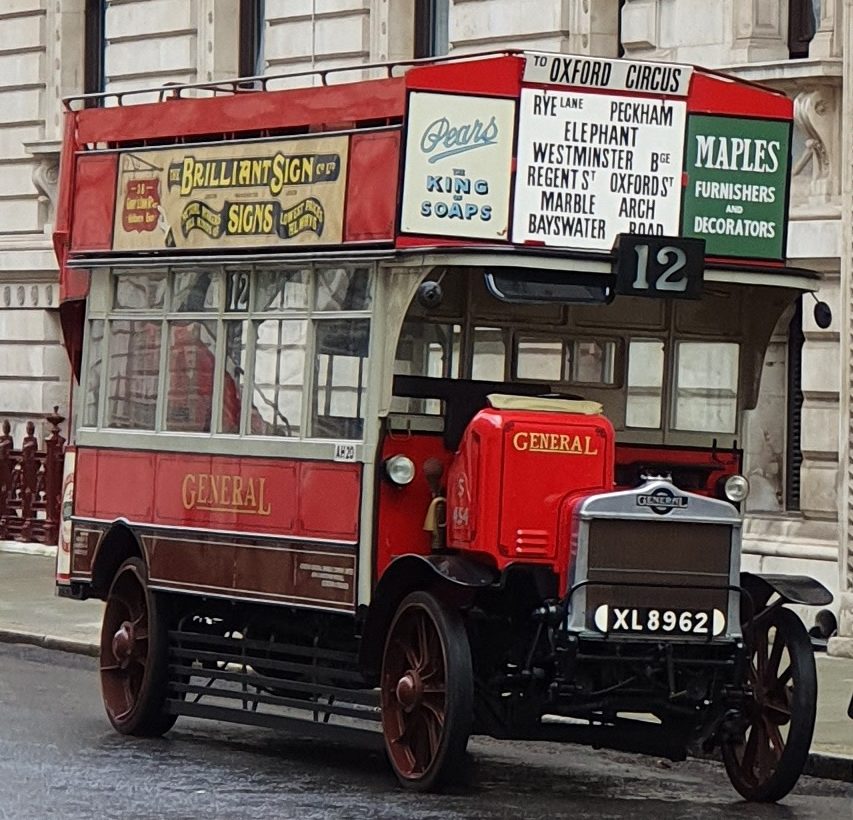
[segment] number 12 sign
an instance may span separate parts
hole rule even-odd
[[[616,258],[616,294],[663,298],[697,299],[701,297],[703,280],[705,241],[673,237],[619,234],[614,247]]]

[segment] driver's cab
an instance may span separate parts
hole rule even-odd
[[[416,465],[433,456],[447,466],[472,418],[489,404],[490,394],[555,397],[597,403],[616,432],[615,487],[636,486],[646,474],[668,475],[682,489],[722,498],[725,479],[741,471],[744,411],[755,406],[765,349],[777,322],[795,294],[788,289],[706,280],[701,300],[671,300],[612,295],[608,278],[513,268],[453,267],[433,267],[420,283],[404,317],[395,353],[393,393],[382,452],[383,458],[410,448]]]

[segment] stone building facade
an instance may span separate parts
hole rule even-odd
[[[814,324],[809,298],[779,326],[764,369],[763,402],[751,413],[746,443],[747,469],[755,489],[746,528],[746,564],[755,569],[813,574],[841,596],[841,630],[833,649],[853,653],[853,504],[851,463],[853,386],[853,143],[849,132],[853,103],[849,56],[853,51],[853,0],[530,0],[6,0],[0,12],[0,375],[0,414],[20,427],[27,418],[43,416],[55,405],[68,406],[68,368],[58,339],[57,274],[50,243],[61,130],[61,97],[86,91],[124,92],[130,89],[258,74],[275,75],[431,55],[522,48],[696,63],[776,86],[794,98],[796,120],[788,252],[790,264],[819,270],[825,275],[820,296],[831,304],[835,319],[827,330]]]

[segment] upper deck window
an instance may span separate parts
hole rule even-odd
[[[370,267],[290,267],[266,265],[117,271],[104,276],[99,292],[108,289],[108,299],[96,297],[90,305],[87,375],[81,420],[82,426],[202,434],[236,434],[299,438],[362,438],[374,276]]]

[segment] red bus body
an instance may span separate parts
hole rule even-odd
[[[61,594],[107,599],[102,653],[106,711],[119,732],[160,733],[178,713],[238,719],[239,710],[202,712],[190,705],[191,676],[218,652],[223,675],[240,642],[262,684],[256,702],[298,708],[300,692],[351,688],[379,685],[382,719],[394,768],[403,784],[428,789],[445,777],[462,740],[397,755],[407,720],[429,696],[419,668],[393,649],[420,623],[451,643],[467,630],[464,655],[517,706],[490,723],[475,706],[474,729],[504,736],[536,736],[522,703],[544,714],[599,715],[593,690],[618,690],[630,676],[609,678],[608,652],[622,653],[610,595],[646,618],[650,585],[663,585],[665,614],[678,622],[680,661],[734,669],[724,685],[750,696],[737,670],[745,649],[737,589],[747,589],[760,610],[775,589],[770,581],[739,578],[739,513],[726,497],[727,481],[742,471],[737,421],[725,432],[677,429],[678,397],[651,383],[631,388],[628,360],[652,336],[666,352],[680,337],[739,347],[734,414],[755,403],[763,352],[777,318],[810,277],[784,266],[787,164],[793,102],[780,94],[700,69],[535,54],[509,53],[388,70],[383,78],[279,90],[247,90],[239,84],[162,89],[154,96],[106,95],[107,107],[68,106],[54,243],[61,268],[61,314],[67,347],[79,381],[71,534],[60,546],[57,579]],[[756,185],[746,195],[779,202],[778,219],[742,228],[768,244],[733,255],[713,233],[737,229],[737,219],[666,212],[673,239],[657,260],[681,259],[683,236],[709,243],[701,262],[720,333],[686,303],[636,298],[637,330],[627,337],[616,320],[605,319],[600,343],[583,306],[541,307],[544,302],[479,309],[497,286],[480,273],[507,270],[511,282],[523,282],[527,271],[574,272],[613,301],[618,248],[599,246],[607,218],[578,215],[624,185],[621,203],[640,242],[658,214],[699,188],[688,171],[688,148],[679,162],[662,150],[652,161],[669,167],[670,188],[637,169],[642,127],[660,119],[671,129],[719,128],[721,136],[697,136],[699,167],[739,163],[749,174],[776,173],[776,187]],[[340,275],[351,291],[363,267],[377,295],[345,307],[342,329],[314,341],[313,399],[279,405],[289,308],[282,283],[273,324],[240,296],[279,268],[304,283]],[[420,337],[400,329],[401,320],[450,332],[471,369],[475,348],[507,350],[502,381],[464,373],[454,393],[453,340],[442,350],[443,377],[395,369]],[[561,169],[561,148],[583,149],[583,139],[593,148],[623,143],[599,162],[624,163],[624,174],[590,166],[565,201],[558,186],[540,202],[568,202],[564,216],[543,216],[534,200]],[[545,379],[521,375],[527,349],[542,357],[561,344],[560,383],[583,355],[602,361],[600,382],[554,397]],[[673,731],[657,747],[603,710],[603,744],[679,756],[686,742]],[[245,386],[245,355],[263,347],[277,352],[273,410]],[[122,709],[124,660],[142,657],[148,676],[167,650],[178,671],[159,690],[145,682]],[[703,676],[686,708],[711,733],[719,731],[722,678]],[[591,113],[568,118],[553,149],[525,133],[527,115],[561,117],[558,107],[610,112],[606,126]],[[199,269],[220,284],[197,301],[178,302],[176,277]],[[663,421],[631,425],[625,409],[630,388],[657,401]],[[140,284],[152,270],[168,296],[146,289],[139,307],[118,304],[118,281]],[[119,414],[124,377],[151,402],[145,423]],[[636,556],[621,535],[596,547],[597,534],[623,519],[637,528]],[[93,336],[122,325],[125,341],[102,362]],[[312,652],[332,670],[310,691],[302,662]],[[143,652],[135,629],[143,617],[167,630]],[[500,143],[505,166],[476,166],[476,150]],[[759,292],[768,292],[766,316],[736,324]],[[572,677],[584,641],[591,641],[594,673]],[[728,133],[732,122],[782,135],[781,141]],[[712,561],[685,534],[694,523],[717,551]],[[579,243],[536,231],[585,224]],[[89,373],[97,383],[91,422],[84,419]],[[347,357],[349,371],[333,394],[334,362]],[[477,114],[464,128],[439,106]],[[304,321],[317,327],[328,318],[313,301]],[[415,471],[409,480],[390,480],[392,462]],[[370,362],[356,337],[369,318]],[[524,139],[543,158],[539,166],[521,156]],[[591,194],[597,175],[610,175],[610,190]],[[459,706],[446,700],[443,721],[458,721]],[[419,282],[433,286],[435,306],[420,297]],[[277,342],[260,339],[264,323],[277,327]],[[459,168],[432,173],[447,157],[458,157]],[[625,646],[653,647],[638,631]],[[393,400],[426,409],[396,413]],[[423,343],[421,353],[432,356],[442,343]],[[618,596],[637,577],[643,587]]]

